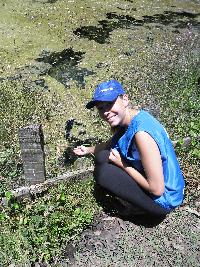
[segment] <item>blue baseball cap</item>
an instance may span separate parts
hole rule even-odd
[[[111,102],[115,100],[119,95],[121,95],[125,94],[125,91],[122,86],[118,81],[114,80],[110,80],[110,81],[103,82],[99,84],[96,88],[91,101],[87,103],[86,108],[89,109],[93,108],[96,104],[96,102],[101,101],[106,101]]]

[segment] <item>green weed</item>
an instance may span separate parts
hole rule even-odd
[[[1,232],[0,237],[0,266],[7,266],[11,263],[21,264],[22,263],[39,261],[40,262],[47,262],[56,261],[56,258],[61,257],[64,249],[67,243],[70,240],[76,239],[78,235],[82,232],[85,227],[91,223],[94,215],[98,208],[91,193],[93,186],[91,179],[83,182],[78,182],[62,183],[55,187],[48,190],[47,194],[42,197],[38,198],[31,202],[26,200],[20,203],[15,200],[10,192],[6,192],[7,206],[1,207],[0,220],[0,228]]]

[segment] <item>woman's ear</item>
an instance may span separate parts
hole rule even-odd
[[[126,94],[124,94],[123,97],[123,101],[125,105],[125,107],[128,107],[129,103],[128,95]]]

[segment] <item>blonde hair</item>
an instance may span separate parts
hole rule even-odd
[[[132,105],[134,104],[129,101],[128,105],[128,109],[140,110],[141,108],[141,106],[139,105]],[[123,99],[123,95],[119,95],[120,98]]]

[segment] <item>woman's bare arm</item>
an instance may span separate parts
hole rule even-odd
[[[155,141],[148,133],[144,132],[137,132],[135,136],[135,142],[138,149],[143,167],[146,175],[150,190],[151,193],[157,195],[162,195],[164,191],[164,177],[163,172],[162,161],[160,153],[158,146]]]
[[[146,176],[145,178],[142,174],[132,167],[127,165],[120,156],[119,152],[113,149],[111,151],[109,159],[115,164],[125,170],[142,188],[151,193],[157,196],[161,196],[164,191],[164,180],[163,173],[162,162],[159,150],[157,145],[153,138],[149,134],[145,132],[138,132],[135,136],[135,142],[139,152],[142,163]]]

